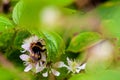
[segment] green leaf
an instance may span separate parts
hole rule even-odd
[[[10,20],[5,17],[1,16],[0,17],[0,32],[14,27],[14,26]]]
[[[16,4],[16,5],[13,10],[12,17],[15,24],[19,24],[20,19],[23,9],[23,4],[22,0],[20,1]]]
[[[68,49],[68,51],[77,52],[84,50],[87,48],[89,48],[87,47],[95,43],[99,40],[101,39],[99,38],[101,38],[99,34],[95,32],[84,32],[82,33],[81,33],[74,37],[72,39],[69,46],[68,47],[67,51]]]
[[[119,77],[120,72],[119,71],[111,70],[107,70],[103,72],[99,72],[91,74],[78,74],[73,76],[68,80],[120,80],[120,75]]]
[[[27,29],[28,29],[29,26],[29,30],[35,29],[39,29],[40,25],[39,27],[39,21],[40,23],[39,18],[40,11],[42,4],[40,5],[39,1],[32,1],[22,0],[18,2],[14,8],[12,16],[15,23],[21,27]]]
[[[21,49],[21,46],[24,40],[25,39],[29,37],[30,37],[31,34],[29,34],[31,33],[26,30],[18,30],[16,34],[16,36],[14,42],[14,47],[18,48],[16,49]]]
[[[58,6],[63,6],[61,7],[66,6],[72,3],[74,0],[47,0],[48,3],[51,4]]]
[[[68,78],[69,76],[70,75],[65,73],[68,73],[68,70],[64,67],[57,70],[61,73],[57,78],[56,76],[56,80],[65,80],[67,76]]]
[[[47,7],[51,6],[49,7],[54,6],[60,8],[70,4],[74,1],[72,0],[21,0],[21,2],[20,0],[14,8],[12,16],[15,23],[19,25],[19,26],[27,29],[29,27],[30,30],[35,29],[40,29],[41,23],[40,15],[43,10],[43,8]]]
[[[36,1],[28,0],[24,0],[24,2],[29,3],[27,2],[33,3],[37,3],[35,4],[39,3],[39,4],[47,6],[48,5],[54,5],[59,7],[63,7],[68,5],[72,3],[73,2],[75,1],[73,0],[34,0]]]
[[[48,59],[49,61],[53,61],[54,63],[55,60],[59,60],[61,54],[63,54],[65,50],[65,44],[62,38],[56,33],[52,32],[44,31],[43,33],[46,38],[47,47],[48,51]]]
[[[23,67],[24,66],[20,64],[24,63],[19,59],[19,57],[22,53],[21,54],[20,49],[16,49],[16,48],[11,47],[9,48],[5,51],[5,55],[7,59],[11,61],[14,65],[19,67]]]
[[[75,74],[77,75],[73,75],[69,80],[95,80],[92,78],[94,77],[87,74]]]
[[[9,46],[13,45],[13,40],[15,33],[15,31],[13,30],[7,30],[1,34],[0,35],[0,49],[2,52],[5,48],[5,50],[8,49]]]

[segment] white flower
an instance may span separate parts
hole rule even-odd
[[[70,71],[68,72],[78,73],[83,69],[85,69],[86,63],[82,65],[81,66],[80,62],[74,61],[76,60],[73,61],[68,58],[67,59],[68,66],[65,67]]]
[[[46,61],[47,54],[45,44],[46,46],[44,39],[40,39],[36,36],[32,36],[29,38],[24,40],[22,47],[22,48],[25,50],[21,52],[27,52],[25,51],[29,52],[29,55],[35,62],[40,60],[45,61]]]
[[[51,73],[55,76],[59,76],[60,74],[60,72],[56,70],[56,68],[60,68],[65,66],[63,66],[64,64],[64,62],[63,62],[59,61],[61,62],[57,62],[54,64],[50,64],[52,65],[47,67],[49,68],[45,73],[41,74],[44,76],[42,77],[48,77],[48,73]],[[55,68],[55,69],[54,69],[54,68]]]
[[[56,70],[52,68],[50,70],[45,72],[46,73],[41,74],[44,76],[42,77],[48,77],[48,73],[51,73],[55,76],[59,76],[60,74],[61,73]]]
[[[20,59],[24,61],[26,68],[25,67],[24,71],[27,72],[34,68],[36,73],[40,72],[46,67],[44,63],[43,65],[41,61],[34,62],[29,55],[23,54],[21,56],[20,54]]]
[[[67,61],[68,65],[63,64],[65,63],[61,63],[62,65],[62,67],[66,67],[67,68],[69,72],[67,73],[71,72],[74,73],[78,73],[82,70],[85,69],[86,63],[81,65],[80,62],[74,61],[76,60],[73,61],[68,58],[67,57]]]
[[[42,74],[44,78],[45,77],[48,77],[48,72],[46,72]]]
[[[44,40],[42,39],[40,39],[36,36],[31,36],[31,37],[25,40],[24,41],[22,47],[24,50],[23,52],[27,52],[26,51],[30,53],[28,55],[24,54],[20,55],[20,60],[21,58],[24,62],[26,67],[24,70],[26,72],[30,71],[31,70],[32,70],[37,73],[42,71],[46,66],[46,63],[47,53],[45,45],[46,45]]]
[[[23,54],[21,56],[20,54],[20,59],[24,61],[26,68],[25,67],[24,71],[27,72],[31,70],[35,70],[35,74],[36,73],[43,71],[45,68],[48,69],[45,73],[42,73],[43,77],[48,77],[48,73],[52,73],[53,75],[58,76],[60,75],[60,72],[59,72],[53,68],[61,68],[62,67],[61,64],[63,62],[58,62],[52,65],[52,62],[49,66],[45,66],[48,64],[44,63],[43,65],[42,61],[39,61],[35,62],[29,55]]]

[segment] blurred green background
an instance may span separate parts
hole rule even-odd
[[[17,10],[14,17],[15,21],[14,22],[12,16],[13,10],[15,6],[19,1],[20,0],[0,0],[0,80],[47,80],[49,79],[45,78],[42,79],[40,75],[39,74],[37,75],[31,72],[27,73],[23,72],[24,68],[24,64],[23,63],[18,56],[22,54],[20,51],[21,50],[21,45],[24,39],[30,36],[32,34],[28,31],[32,29],[33,29],[33,25],[35,30],[40,28],[37,27],[39,25],[38,16],[35,15],[38,14],[38,10],[40,9],[42,12],[43,7],[50,5],[59,6],[58,8],[62,11],[62,18],[61,16],[62,23],[61,25],[57,25],[57,30],[56,28],[51,31],[53,31],[57,32],[64,40],[66,45],[66,49],[69,49],[74,53],[80,52],[81,54],[83,50],[87,48],[90,42],[98,40],[102,35],[102,38],[106,38],[112,40],[115,45],[116,49],[115,53],[120,54],[119,52],[120,44],[120,26],[119,28],[120,22],[120,0],[69,0],[66,1],[62,0],[57,0],[59,1],[49,0],[51,1],[38,0],[39,3],[34,2],[33,4],[31,0],[25,0],[26,4],[29,9],[25,8],[23,11],[25,10],[25,12],[20,20],[20,25],[15,24],[19,17],[18,17],[20,6],[17,7]],[[110,70],[105,71],[103,72],[84,74],[85,73],[74,75],[69,79],[72,80],[120,80],[120,60],[118,59],[117,58],[117,63],[113,64]],[[96,33],[95,38],[96,39],[92,39],[95,37],[90,33],[80,35],[80,37],[76,39],[79,42],[75,44],[84,43],[75,48],[71,43],[75,43],[73,37],[83,32],[87,32],[88,31],[92,31]],[[28,28],[23,26],[29,26],[29,28],[30,29],[24,30],[23,28]],[[78,55],[73,53],[72,57],[76,57]],[[41,25],[43,27],[47,27],[49,26]],[[72,56],[67,52],[68,56]],[[5,28],[6,26],[10,26],[6,29]],[[18,26],[22,26],[22,28],[19,28]],[[63,78],[62,80],[66,80],[66,78]],[[70,43],[70,42],[73,38],[73,41]],[[61,80],[59,77],[58,80]],[[40,7],[40,8],[36,8],[36,7]],[[15,16],[18,15],[17,17]]]

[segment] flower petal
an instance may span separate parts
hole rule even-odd
[[[21,56],[20,54],[20,59],[24,61],[28,61],[30,57],[28,55],[24,54],[22,54]]]
[[[84,65],[79,66],[76,70],[77,74],[78,73],[83,69],[85,69],[86,65],[86,63],[82,64]]]
[[[31,38],[33,42],[34,42],[38,41],[38,37],[35,35],[36,36],[32,36],[32,38]]]
[[[43,52],[41,54],[42,58],[41,56],[42,59],[40,60],[46,61],[46,54],[47,53]]]
[[[45,77],[48,77],[48,72],[46,72],[42,74],[44,78]]]
[[[36,73],[41,72],[43,70],[44,70],[45,67],[43,66],[39,66],[39,63],[37,63],[36,66]]]
[[[40,72],[39,71],[39,63],[37,63],[36,66],[36,73]]]
[[[63,63],[65,62],[59,61],[61,62],[56,62],[54,65],[54,67],[58,68],[65,67],[67,66]]]
[[[61,73],[55,70],[56,69],[51,69],[52,73],[56,76],[59,76],[60,74]]]
[[[38,37],[36,36],[32,36],[29,38],[25,39],[22,46],[21,47],[26,50],[23,51],[30,51],[30,47],[31,43],[35,43],[34,42],[36,43],[38,41]]]
[[[81,69],[85,69],[86,65],[86,63],[85,63],[79,67],[81,67]]]
[[[67,56],[67,62],[69,66],[70,64],[71,66],[72,62]]]
[[[26,61],[24,62],[23,62],[25,66],[27,66],[31,63]]]
[[[35,44],[38,40],[38,38],[35,34],[34,36],[32,36],[24,41],[27,43],[27,42],[30,43],[34,43],[35,41]]]
[[[25,48],[25,51],[29,51],[30,43],[25,43],[21,46],[24,50]]]
[[[32,69],[32,65],[30,64],[23,70],[26,72],[27,72]]]
[[[79,68],[77,68],[75,72],[76,73],[78,73],[82,70]]]

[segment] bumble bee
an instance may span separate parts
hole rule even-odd
[[[45,45],[46,45],[43,39],[39,39],[36,43],[34,42],[35,43],[31,43],[30,49],[31,51],[30,55],[31,57],[34,61],[38,61],[38,60],[42,59],[43,56],[42,55],[46,54],[46,49]]]

